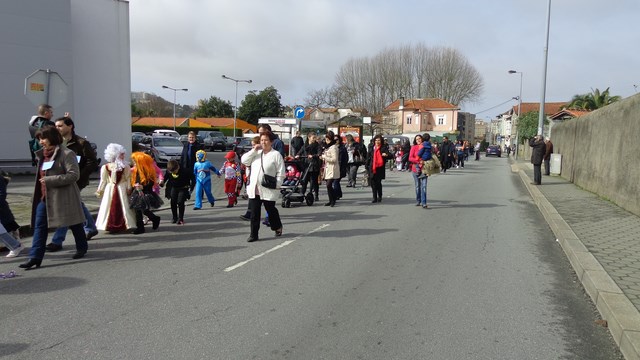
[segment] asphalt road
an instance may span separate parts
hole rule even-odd
[[[140,236],[102,234],[90,243],[88,257],[72,261],[73,245],[68,239],[62,252],[47,255],[40,270],[18,271],[18,278],[0,280],[0,356],[9,359],[526,359],[622,359],[607,329],[595,324],[598,313],[582,289],[551,232],[505,158],[484,158],[479,162],[470,162],[465,169],[456,169],[429,179],[429,210],[415,206],[412,178],[406,173],[390,173],[384,183],[384,198],[382,204],[370,204],[370,189],[343,188],[344,197],[335,208],[323,207],[326,197],[321,190],[321,203],[313,206],[297,204],[287,209],[279,208],[284,224],[284,235],[277,239],[269,229],[262,227],[259,242],[247,243],[248,224],[237,217],[246,210],[246,201],[231,210],[220,206],[187,211],[185,227],[171,225],[167,211],[157,213],[164,219],[159,229]],[[1,261],[3,271],[16,267],[25,257]]]

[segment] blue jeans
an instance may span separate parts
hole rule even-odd
[[[85,234],[96,231],[97,233],[97,230],[94,219],[84,203],[81,203],[82,207],[85,217],[84,228]],[[52,243],[60,245],[64,242],[68,228],[69,227],[60,227],[56,229],[52,238]]]
[[[35,214],[35,220],[34,224],[32,245],[29,254],[29,258],[38,260],[43,259],[45,252],[45,246],[47,238],[48,228],[48,221],[47,217],[46,202],[40,201],[36,207]],[[78,223],[69,227],[72,231],[76,242],[76,250],[79,252],[87,252],[88,246],[82,223]]]
[[[412,172],[412,175],[414,179],[416,196],[416,202],[421,204],[421,205],[425,206],[427,201],[427,185],[428,177],[421,174],[420,173]],[[421,175],[424,177],[418,177]]]
[[[2,233],[4,234],[0,234],[0,241],[6,245],[9,249],[13,251],[21,246],[21,243],[10,234],[8,233]]]

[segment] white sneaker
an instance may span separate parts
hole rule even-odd
[[[14,250],[11,250],[8,255],[5,256],[8,258],[13,258],[19,256],[20,253],[24,248],[22,245],[20,246]]]

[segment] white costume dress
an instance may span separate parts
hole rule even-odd
[[[100,181],[96,195],[102,199],[96,221],[96,225],[97,229],[105,231],[124,231],[135,226],[135,213],[129,207],[128,194],[131,188],[131,172],[128,166],[121,170],[116,170],[116,163],[110,163],[102,166],[100,176]]]

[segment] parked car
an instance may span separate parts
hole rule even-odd
[[[241,154],[248,151],[252,149],[253,146],[252,141],[250,138],[241,138],[240,142],[236,145],[235,145],[233,149],[236,153]]]
[[[487,147],[485,156],[487,157],[491,155],[494,156],[501,157],[501,150],[499,145],[491,145]]]
[[[139,132],[132,132],[132,141],[138,143],[140,143],[146,135],[145,133]]]
[[[219,131],[202,130],[197,133],[203,138],[205,149],[212,151],[218,150],[223,151],[227,150],[226,138],[223,133]]]
[[[146,139],[150,154],[159,166],[166,165],[169,160],[178,160],[179,162],[182,153],[183,145],[178,138],[170,136],[156,135]]]
[[[188,142],[188,135],[181,135],[179,138],[179,139],[183,144],[187,144]],[[200,145],[204,146],[204,142],[203,138],[199,135],[196,135],[196,143]]]
[[[232,150],[236,147],[235,146],[239,144],[243,138],[244,137],[226,137],[227,146],[227,150]]]
[[[153,131],[153,135],[159,135],[170,136],[178,138],[180,135],[177,131],[171,130],[162,129],[158,129]]]

